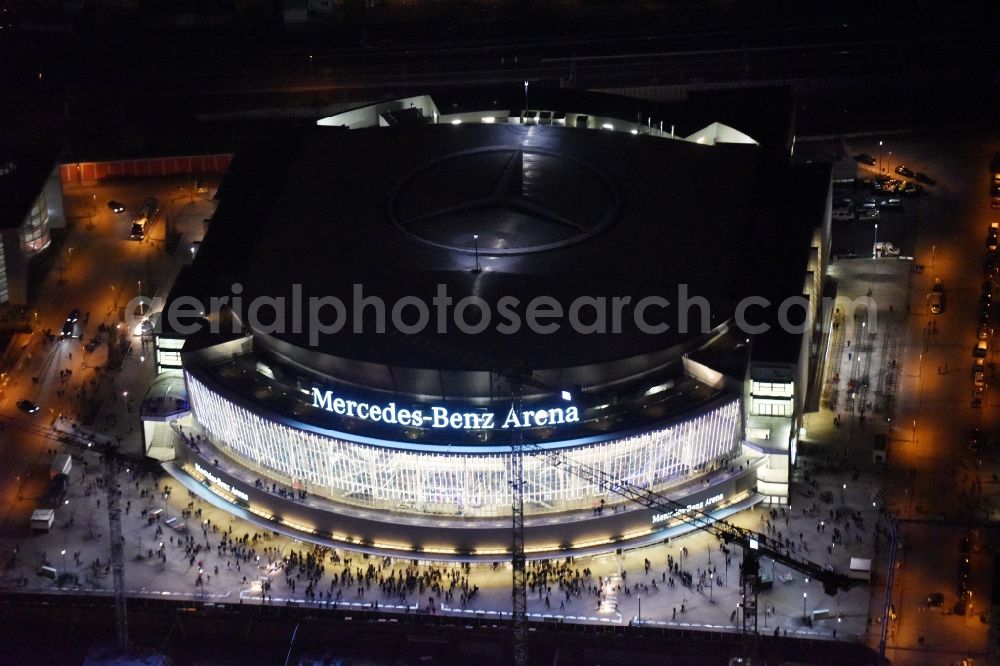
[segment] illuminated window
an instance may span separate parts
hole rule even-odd
[[[783,397],[792,397],[794,393],[794,382],[767,382],[751,381],[751,395],[756,396]]]
[[[792,407],[792,401],[788,399],[759,398],[754,395],[751,399],[751,414],[765,416],[791,416],[793,412]]]

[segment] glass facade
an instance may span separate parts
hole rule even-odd
[[[35,201],[27,217],[21,226],[21,242],[24,255],[29,257],[42,251],[49,246],[51,240],[49,224],[49,215],[44,189]]]
[[[213,438],[213,443],[242,464],[260,474],[264,481],[294,486],[340,502],[394,511],[459,516],[498,516],[510,513],[509,453],[455,454],[442,445],[440,453],[409,450],[357,443],[294,428],[259,415],[225,398],[186,373],[188,392],[195,418]],[[740,399],[736,399],[701,415],[642,434],[590,444],[570,445],[572,459],[643,487],[662,489],[729,459],[739,452],[742,432]],[[542,513],[591,508],[608,494],[599,484],[550,465],[542,455],[528,455],[524,464],[526,513]]]
[[[162,372],[168,369],[177,369],[182,368],[180,352],[184,344],[184,339],[178,338],[163,337],[158,335],[154,340],[156,352],[157,371]]]

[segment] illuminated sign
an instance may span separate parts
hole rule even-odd
[[[202,467],[199,463],[195,463],[195,470],[201,474],[214,484],[236,497],[245,501],[249,501],[249,496],[244,492],[224,482],[218,477]]]
[[[497,413],[485,410],[469,411],[452,411],[443,406],[435,405],[407,408],[398,407],[396,403],[376,404],[336,397],[331,390],[322,391],[316,387],[312,388],[313,407],[339,415],[369,421],[402,426],[441,429],[466,430],[484,430],[550,426],[579,422],[579,409],[575,406],[515,411],[513,406],[499,419]]]
[[[690,510],[698,510],[721,501],[724,499],[724,494],[721,493],[699,502],[688,505],[683,509],[676,509],[672,511],[664,513],[657,513],[652,516],[651,524],[657,524],[668,520],[683,511]]]

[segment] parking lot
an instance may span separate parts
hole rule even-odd
[[[833,219],[832,224],[833,243],[832,254],[845,257],[871,257],[875,242],[890,244],[899,250],[900,256],[914,256],[916,235],[924,198],[933,195],[928,189],[921,195],[903,195],[894,192],[876,193],[864,178],[852,184],[840,183],[835,184],[833,195],[834,206],[847,199],[851,201],[856,212],[850,219]],[[874,204],[879,216],[875,219],[859,219],[858,215],[865,203]],[[890,200],[897,201],[898,205],[887,205]]]

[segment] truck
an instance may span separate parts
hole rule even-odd
[[[55,457],[50,468],[50,480],[55,478],[61,474],[68,476],[72,468],[72,456],[67,453],[62,453]]]
[[[51,479],[40,503],[42,504],[44,508],[55,509],[63,504],[69,483],[69,479],[67,475],[61,473],[56,475]]]
[[[130,238],[134,240],[143,240],[145,237],[147,226],[154,221],[159,211],[158,207],[158,203],[155,198],[151,197],[146,199],[132,223],[130,234]]]

